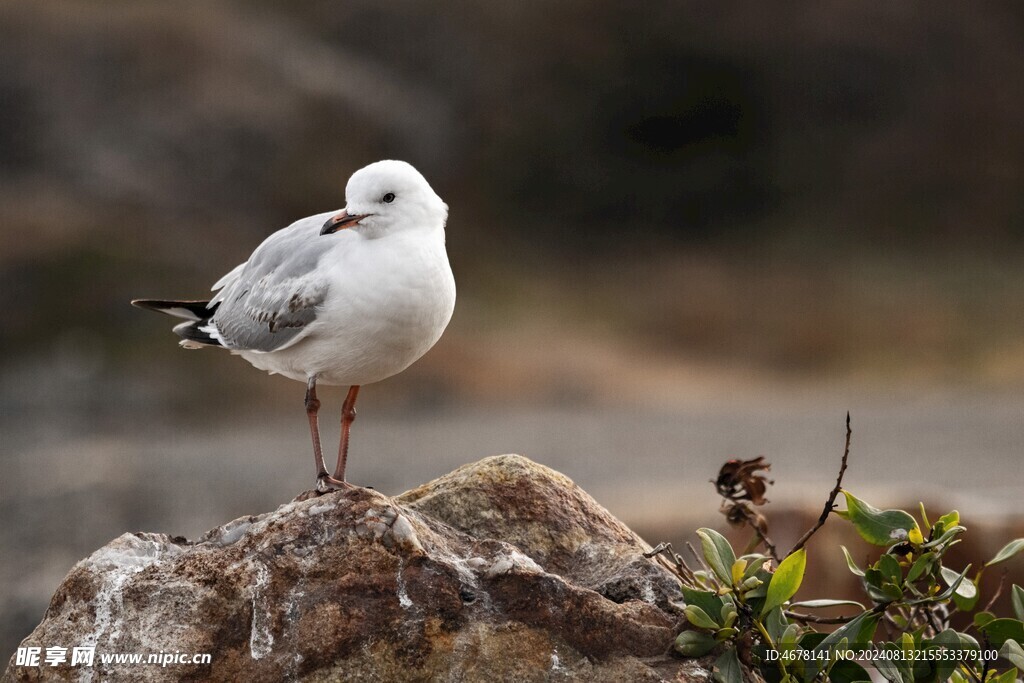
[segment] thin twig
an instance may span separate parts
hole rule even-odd
[[[662,555],[660,554],[654,557],[655,562],[666,569],[675,573],[684,581],[689,581],[689,579],[682,571],[680,566],[671,562]]]
[[[902,632],[902,628],[887,612],[882,615],[882,625],[885,630],[887,639],[891,641],[893,638],[892,626],[899,632]]]
[[[979,680],[984,682],[987,678],[987,675],[989,671],[989,661],[986,657],[982,657],[982,670],[980,673]],[[989,645],[988,638],[983,632],[983,641],[984,649],[988,649]]]
[[[750,511],[746,506],[738,504],[736,506],[739,510],[745,523],[752,529],[755,534],[757,539],[764,545],[766,549],[777,564],[781,562],[776,546],[767,535],[759,527],[756,523]],[[754,550],[749,545],[748,550]]]
[[[643,557],[650,559],[653,558],[655,561],[660,563],[682,575],[682,569],[675,557],[675,553],[671,549],[671,544],[666,542],[661,542],[650,551],[643,553]],[[673,567],[669,565],[669,560],[665,559],[666,553],[670,556]]]
[[[843,477],[847,468],[852,433],[849,412],[846,417],[846,433],[845,446],[836,483],[827,500],[820,516],[816,523],[802,536],[787,554],[787,556],[804,547],[807,542],[825,523],[829,515],[835,507],[835,501],[841,489]]]
[[[678,554],[673,551],[673,556],[675,561],[678,562],[691,576],[695,573],[689,566],[686,562],[682,555]]]
[[[785,610],[784,613],[789,618],[806,623],[825,624],[843,624],[851,622],[857,616],[824,617]]]
[[[650,559],[651,558],[660,559],[661,554],[667,554],[678,566],[678,562],[676,561],[675,554],[672,550],[671,543],[665,542],[661,542],[650,551],[643,553],[643,557]]]
[[[692,583],[696,581],[692,571],[686,563],[682,556],[675,552],[671,543],[661,542],[649,552],[643,553],[643,557],[653,558],[671,571],[675,571],[678,576],[686,581]]]
[[[990,611],[1000,596],[1004,588],[1007,575],[1007,570],[1003,568],[1000,578],[999,583],[995,592],[983,609],[983,611]]]
[[[713,575],[713,573],[709,566],[706,563],[701,555],[697,553],[697,552],[691,543],[687,540],[686,545],[688,549],[696,560],[698,564],[702,567],[703,571],[710,575]]]
[[[942,629],[938,622],[936,621],[935,616],[932,610],[924,607],[923,612],[929,625],[933,631],[933,637],[942,631]]]

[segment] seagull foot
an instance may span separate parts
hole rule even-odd
[[[357,487],[347,482],[336,479],[329,475],[325,474],[318,476],[316,486],[316,492],[322,495],[332,491],[343,490],[351,490]]]

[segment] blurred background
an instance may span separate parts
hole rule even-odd
[[[274,509],[314,482],[301,384],[263,374],[222,352],[180,350],[167,320],[128,306],[137,297],[199,298],[270,233],[302,216],[343,207],[345,180],[355,169],[380,158],[402,158],[417,166],[451,207],[447,242],[460,293],[454,320],[437,347],[409,371],[361,393],[348,478],[393,495],[486,455],[516,451],[564,472],[650,541],[685,540],[699,524],[725,528],[710,480],[725,459],[764,455],[773,463],[772,536],[785,549],[816,516],[836,476],[848,409],[855,429],[846,487],[882,508],[932,501],[938,513],[957,506],[976,541],[964,553],[975,563],[1021,532],[1024,507],[1019,472],[1024,423],[1024,7],[1019,2],[917,2],[733,3],[521,2],[168,2],[12,0],[0,6],[0,484],[0,655],[6,657],[39,620],[55,587],[76,561],[120,533],[142,530],[194,536],[233,518]],[[342,392],[326,390],[322,418],[327,453],[335,445]],[[811,557],[829,590],[838,550],[821,538]]]

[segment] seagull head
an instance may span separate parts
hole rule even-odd
[[[412,166],[404,161],[384,160],[369,165],[355,172],[349,180],[346,189],[347,208],[324,223],[320,235],[328,235],[343,229],[355,229],[369,236],[379,236],[401,230],[430,230],[443,229],[447,218],[448,207],[433,190],[421,174]]]

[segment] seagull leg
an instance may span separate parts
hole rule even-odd
[[[336,469],[333,475],[333,479],[341,482],[345,482],[345,472],[348,452],[348,448],[351,425],[356,416],[355,404],[360,387],[358,384],[350,387],[342,408],[341,425],[341,437],[337,465]]]
[[[318,412],[321,404],[316,395],[316,379],[315,375],[308,378],[305,399],[305,407],[309,423],[313,446],[315,465],[317,472],[318,483],[322,477],[328,476],[328,474],[323,457],[318,425]]]

